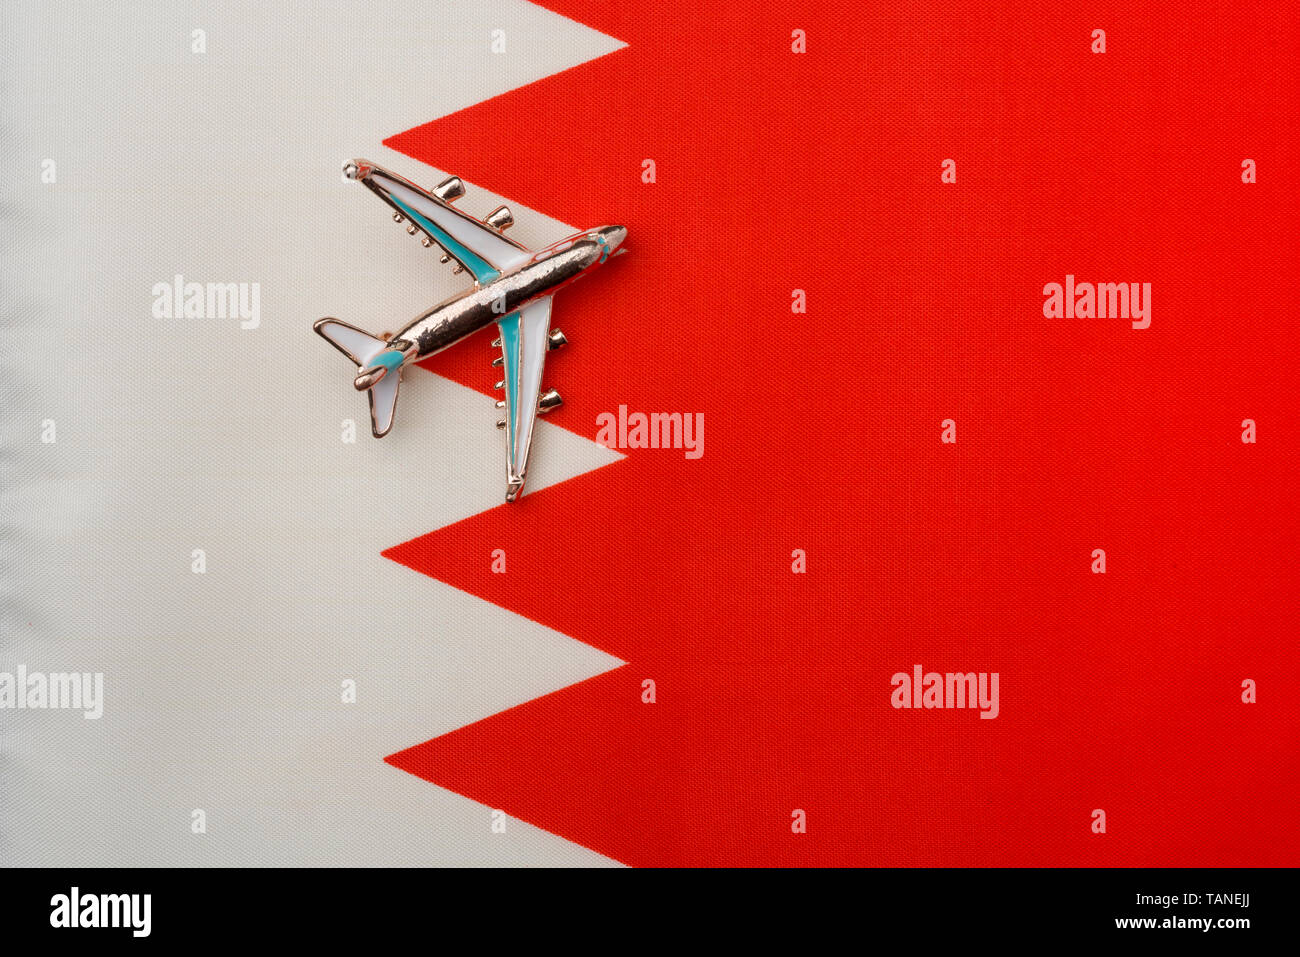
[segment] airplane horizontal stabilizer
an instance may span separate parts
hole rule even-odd
[[[394,420],[395,408],[401,381],[401,369],[395,374],[387,375],[368,390],[370,398],[370,407],[372,422],[372,434],[376,437],[383,437],[391,428]]]
[[[366,369],[375,358],[380,357],[373,369],[355,380],[355,388],[367,390],[372,423],[372,434],[376,437],[384,437],[392,427],[401,379],[401,352],[391,349],[388,341],[331,317],[327,317],[315,322],[314,329],[361,369]],[[384,362],[392,358],[395,362]]]
[[[358,366],[364,366],[387,347],[387,341],[332,317],[328,317],[317,321],[314,325],[315,331],[351,360]]]

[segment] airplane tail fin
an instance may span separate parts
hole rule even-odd
[[[372,424],[372,434],[376,437],[384,437],[392,427],[401,380],[402,364],[384,360],[392,352],[387,341],[332,317],[328,317],[315,322],[314,330],[358,366],[358,375],[354,383],[357,388],[368,393]]]

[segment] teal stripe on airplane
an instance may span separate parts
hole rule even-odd
[[[388,350],[378,355],[371,360],[369,365],[374,366],[382,366],[391,371],[401,366],[405,357],[402,352],[394,350]]]
[[[507,434],[507,446],[510,451],[510,461],[515,462],[515,411],[518,407],[518,402],[520,323],[520,314],[516,310],[498,321],[501,334],[502,348],[505,360],[503,368],[507,399],[506,410]]]
[[[480,284],[487,283],[502,275],[485,260],[469,249],[436,224],[410,207],[394,196],[392,200],[410,219],[419,225],[441,246],[464,265],[475,277]]]

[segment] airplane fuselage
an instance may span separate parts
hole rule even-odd
[[[608,258],[610,246],[599,229],[578,234],[543,250],[521,265],[488,283],[447,300],[418,317],[394,335],[390,341],[390,348],[400,349],[408,342],[417,346],[406,361],[418,361],[446,349],[490,324],[500,320],[535,300],[551,294],[602,263]]]

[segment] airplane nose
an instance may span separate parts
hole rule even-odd
[[[353,181],[364,181],[370,174],[373,170],[373,164],[366,160],[362,159],[354,159],[343,164],[343,176],[346,180]]]
[[[627,235],[627,228],[620,226],[611,226],[605,228],[604,233],[611,254],[620,247]]]

